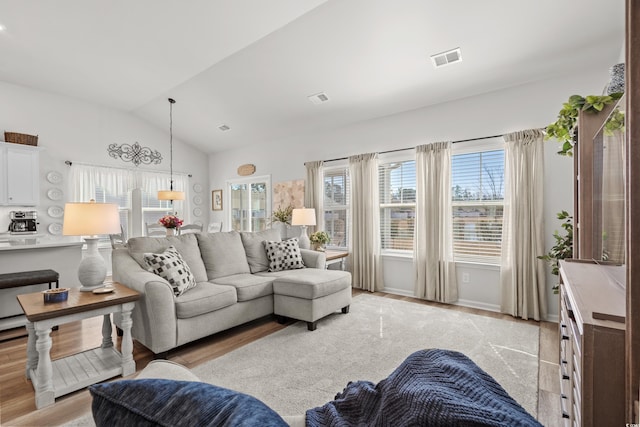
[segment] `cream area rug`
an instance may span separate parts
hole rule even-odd
[[[257,397],[281,415],[298,415],[313,407],[319,406],[333,399],[350,381],[367,380],[375,383],[389,375],[407,356],[420,349],[435,348],[456,350],[463,353],[496,379],[508,393],[532,415],[537,415],[539,327],[535,324],[517,321],[504,320],[361,293],[354,298],[348,315],[337,313],[319,321],[317,331],[309,332],[304,322],[298,322],[270,335],[196,367],[192,370],[202,381],[242,392]],[[91,424],[91,419],[89,415],[70,422],[66,426]]]

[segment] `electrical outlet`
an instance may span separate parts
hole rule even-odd
[[[469,283],[469,273],[466,273],[466,272],[462,274],[462,279],[463,283]]]

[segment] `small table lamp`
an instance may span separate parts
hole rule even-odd
[[[298,209],[293,209],[292,216],[291,225],[296,226],[301,226],[302,230],[299,240],[299,247],[302,249],[310,249],[310,242],[309,238],[307,234],[307,226],[315,226],[316,224],[315,209],[311,208],[300,208]]]
[[[121,233],[118,208],[116,204],[97,203],[93,200],[87,203],[66,203],[64,212],[63,235],[74,236],[83,236],[87,246],[87,251],[79,266],[78,273],[79,280],[82,285],[80,291],[91,291],[102,286],[106,276],[106,264],[104,259],[98,251],[98,235]]]

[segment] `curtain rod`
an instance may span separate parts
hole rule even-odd
[[[167,173],[164,171],[160,171],[151,169],[141,168],[143,169],[137,168],[130,168],[115,166],[99,165],[87,163],[77,162],[76,163],[85,166],[99,167],[116,169],[130,171],[136,171],[138,170],[144,172],[152,172]],[[63,161],[67,166],[71,167],[74,162],[68,160]],[[193,174],[188,174],[177,172],[179,174],[185,175],[191,178]]]
[[[464,142],[467,142],[481,140],[495,138],[502,137],[506,134],[499,134],[501,135],[496,135],[472,138],[454,141],[451,141],[452,144]],[[414,147],[407,148],[403,148],[384,151],[379,152],[378,154],[384,154],[416,149]],[[350,157],[342,157],[340,158],[336,158],[323,161],[325,162],[330,162],[342,160],[346,160]],[[545,128],[538,128],[538,130],[545,130]]]

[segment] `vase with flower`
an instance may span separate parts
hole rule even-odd
[[[170,215],[166,215],[159,219],[159,223],[166,228],[166,233],[167,237],[176,235],[179,228],[182,226],[183,222],[180,218],[172,214],[168,214]]]
[[[324,231],[316,231],[309,236],[309,239],[313,246],[316,251],[324,251],[324,245],[330,242],[330,236]]]

